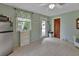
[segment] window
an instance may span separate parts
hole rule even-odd
[[[20,31],[27,31],[31,29],[31,20],[29,19],[18,17],[17,20],[18,18],[18,23],[17,30]]]

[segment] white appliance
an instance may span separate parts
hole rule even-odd
[[[9,21],[5,21],[4,18],[2,22],[2,18],[0,18],[0,56],[4,56],[7,55],[12,52],[13,46],[13,33],[11,25],[10,27],[11,23]]]
[[[75,36],[74,39],[74,45],[77,47],[79,47],[79,37],[77,36]]]

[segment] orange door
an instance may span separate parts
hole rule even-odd
[[[54,19],[54,37],[59,38],[60,38],[60,18],[56,18],[58,19]]]

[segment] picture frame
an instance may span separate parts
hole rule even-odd
[[[79,29],[79,18],[77,18],[76,21],[76,29]]]

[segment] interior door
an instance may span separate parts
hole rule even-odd
[[[60,38],[60,18],[56,18],[58,19],[54,19],[54,37],[59,38]]]

